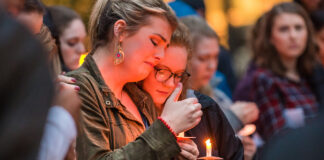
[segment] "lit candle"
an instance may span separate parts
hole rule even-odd
[[[212,148],[211,143],[209,138],[206,142],[206,157],[211,157],[212,155]]]
[[[181,137],[185,137],[184,132],[181,132],[181,134],[180,132],[178,136]]]

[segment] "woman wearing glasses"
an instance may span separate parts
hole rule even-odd
[[[180,96],[180,100],[187,97],[196,97],[202,106],[203,115],[200,122],[197,126],[186,132],[186,136],[190,136],[197,137],[192,140],[197,144],[200,156],[205,156],[205,142],[207,139],[211,139],[213,147],[213,156],[219,156],[225,159],[243,159],[243,148],[239,139],[236,137],[234,132],[218,105],[210,97],[200,94],[200,93],[186,88],[186,82],[190,74],[186,71],[187,67],[187,61],[189,61],[191,56],[191,45],[190,38],[185,27],[180,24],[179,30],[175,31],[171,38],[170,46],[166,50],[164,59],[160,61],[160,63],[154,67],[154,71],[150,73],[148,77],[140,84],[143,90],[144,90],[150,94],[157,108],[161,112],[167,99],[180,82],[184,83],[184,88]],[[181,155],[194,155],[195,153],[182,150],[183,154]],[[187,145],[185,142],[179,145],[185,148],[193,141],[189,140]]]

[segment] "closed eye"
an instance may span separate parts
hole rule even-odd
[[[155,46],[159,45],[158,44],[158,42],[155,42],[152,38],[150,39],[152,44]]]

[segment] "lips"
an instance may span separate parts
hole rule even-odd
[[[168,95],[170,93],[165,91],[156,90],[157,92],[164,95]]]
[[[149,62],[145,61],[144,63],[148,64],[149,65],[153,68],[156,64]]]

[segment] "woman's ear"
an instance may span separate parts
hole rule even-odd
[[[118,37],[119,39],[119,41],[121,41],[125,38],[126,34],[126,28],[127,24],[124,20],[120,19],[116,21],[114,25],[114,37]]]

